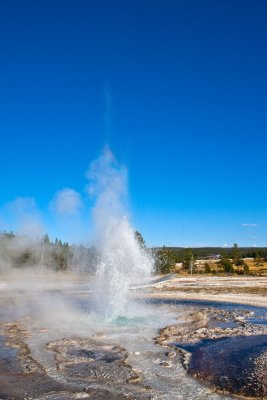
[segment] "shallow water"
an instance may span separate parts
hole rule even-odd
[[[145,300],[149,303],[156,304],[165,304],[189,307],[191,306],[202,307],[211,307],[216,309],[220,309],[229,311],[238,310],[238,309],[250,311],[256,313],[259,315],[265,314],[267,311],[266,307],[255,306],[251,305],[247,305],[236,303],[216,301],[200,300],[187,300],[177,299],[179,300],[171,299],[161,299],[163,298],[158,299],[152,298],[154,299]]]
[[[6,339],[4,336],[0,336],[0,370],[4,370],[4,367],[7,372],[14,372],[12,373],[20,372],[20,368],[18,367],[16,362],[18,355],[18,350],[13,348],[8,347],[6,343]]]
[[[267,395],[267,382],[266,378],[257,375],[255,372],[257,368],[257,360],[261,355],[265,355],[266,361],[264,367],[264,371],[267,365],[267,335],[258,335],[260,336],[238,337],[231,337],[212,340],[205,340],[193,345],[177,345],[188,351],[192,354],[188,368],[188,372],[192,375],[204,380],[216,386],[222,390],[226,390],[232,393],[255,397],[262,397]]]

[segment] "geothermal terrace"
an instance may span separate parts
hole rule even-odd
[[[198,276],[189,276],[185,277],[175,277],[154,288],[151,294],[153,297],[160,298],[199,300],[215,301],[230,302],[242,304],[246,304],[258,306],[267,307],[267,277],[242,277],[232,276],[228,277]]]
[[[93,299],[94,287],[94,277],[82,277],[71,274],[55,274],[32,277],[26,275],[18,281],[14,275],[0,282],[1,317],[0,322],[0,399],[90,399],[149,400],[201,399],[263,398],[267,396],[266,368],[267,364],[267,301],[267,278],[211,277],[168,277],[138,284],[131,290],[126,312],[110,320],[101,318],[96,311],[97,307]]]

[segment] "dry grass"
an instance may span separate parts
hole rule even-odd
[[[257,266],[257,263],[256,262],[251,260],[252,261],[247,261],[247,263],[249,267],[250,272],[254,274],[258,274],[267,273],[267,262],[260,262]]]

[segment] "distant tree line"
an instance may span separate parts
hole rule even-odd
[[[0,270],[4,270],[9,267],[16,268],[24,268],[33,267],[37,270],[48,269],[48,270],[61,271],[71,270],[79,272],[95,272],[99,256],[95,247],[87,248],[83,246],[69,245],[69,242],[63,242],[57,238],[52,242],[47,234],[38,239],[30,239],[24,235],[14,234],[13,231],[0,233]]]
[[[151,251],[155,260],[155,266],[156,272],[161,274],[168,273],[175,270],[175,266],[178,264],[182,264],[182,269],[186,271],[192,270],[192,271],[197,273],[201,272],[208,273],[226,273],[249,274],[249,266],[244,262],[244,258],[253,258],[256,265],[262,266],[263,263],[267,261],[267,247],[239,247],[235,243],[232,247],[227,248],[215,247],[192,248],[170,247],[165,246],[158,248],[152,248]],[[219,256],[219,261],[216,265],[216,268],[212,269],[208,260],[210,259],[211,255],[215,255]],[[205,260],[206,258],[207,261],[204,265],[204,269],[200,270],[196,267],[194,265],[195,260]]]
[[[227,257],[232,258],[233,252],[233,247],[205,247],[195,248],[169,247],[163,246],[164,248],[169,250],[174,255],[176,262],[183,262],[185,254],[189,253],[193,254],[194,259],[204,259],[208,257],[213,254],[225,254]],[[240,258],[264,258],[267,262],[267,247],[238,247],[240,254]],[[162,249],[162,247],[158,248],[153,248],[153,251],[156,251]]]
[[[9,267],[23,269],[21,268],[33,267],[37,270],[47,269],[57,271],[65,271],[69,270],[79,272],[87,272],[94,273],[100,260],[100,256],[96,247],[88,248],[84,246],[71,245],[67,242],[64,242],[59,239],[51,240],[47,234],[38,239],[30,239],[23,235],[15,234],[12,231],[0,233],[0,272]],[[245,263],[244,258],[254,258],[254,265],[260,268],[264,268],[264,262],[267,262],[267,247],[240,247],[236,244],[229,248],[213,247],[192,248],[170,247],[165,246],[154,248],[147,248],[142,233],[135,231],[135,238],[141,249],[154,257],[156,273],[165,274],[175,270],[177,264],[182,265],[182,270],[193,273],[228,273],[249,274],[249,266]],[[213,265],[209,262],[211,255],[219,255],[219,259],[217,263]],[[196,260],[208,260],[201,269],[195,264]]]

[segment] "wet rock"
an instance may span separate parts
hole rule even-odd
[[[107,390],[100,390],[102,389],[92,390],[88,389],[88,390],[81,392],[75,392],[73,393],[64,391],[62,392],[57,392],[51,393],[47,395],[38,397],[33,400],[70,400],[81,399],[104,400],[127,400],[128,398],[121,394],[115,394]]]
[[[255,325],[245,322],[247,323],[236,322],[240,317],[242,321],[248,314],[243,310],[228,312],[230,311],[212,310],[213,311],[207,309],[205,313],[203,310],[201,312],[197,311],[195,313],[191,313],[184,325],[177,325],[169,326],[161,330],[159,336],[155,338],[155,343],[162,345],[167,346],[174,342],[183,344],[184,343],[195,343],[198,341],[205,339],[212,339],[221,338],[227,336],[248,336],[258,334],[267,334],[267,325]],[[221,322],[217,327],[214,323],[216,321],[216,317],[221,318],[222,315],[227,317],[227,322],[221,326]]]
[[[68,386],[58,382],[48,376],[40,365],[31,355],[28,347],[23,340],[24,336],[28,336],[23,330],[19,328],[18,324],[7,324],[6,329],[6,336],[0,340],[0,353],[2,356],[6,354],[6,357],[2,357],[0,363],[0,399],[13,399],[20,400],[34,398],[36,397],[52,391],[59,391],[68,389]]]
[[[14,323],[11,327],[7,325],[6,336],[0,337],[0,399],[28,400],[32,399],[39,400],[65,400],[79,399],[110,400],[146,400],[150,398],[149,389],[141,385],[141,376],[127,364],[128,352],[120,346],[115,346],[88,339],[75,338],[62,340],[50,343],[46,346],[47,351],[52,354],[56,365],[48,371],[33,358],[28,347],[23,340],[25,333]],[[54,378],[50,376],[51,372]]]
[[[260,388],[261,394],[262,396],[267,397],[267,377],[266,373],[267,369],[267,350],[261,354],[253,360],[254,359],[251,359],[254,365],[254,370],[252,374],[248,377],[248,380],[250,384],[256,386],[259,390]]]
[[[171,368],[171,364],[165,361],[161,362],[160,361],[159,365],[165,368]]]
[[[176,352],[175,351],[172,351],[165,353],[166,356],[170,358],[172,358],[176,356]]]
[[[140,382],[141,380],[140,376],[134,376],[132,377],[128,379],[127,378],[127,383],[133,384],[136,383]]]
[[[63,391],[63,392],[52,393],[42,396],[40,396],[34,399],[35,400],[64,400],[83,399],[88,399],[91,397],[90,394],[83,392],[70,393],[70,392]]]
[[[200,335],[205,334],[203,335],[207,334],[208,330],[207,328],[199,328],[201,329],[197,329],[195,332],[195,334]]]
[[[126,362],[128,355],[127,351],[123,348],[119,346],[108,345],[104,343],[89,339],[71,338],[73,339],[64,339],[60,341],[49,343],[46,347],[51,351],[53,351],[57,367],[58,370],[74,379],[81,379],[85,382],[111,382],[116,385],[139,382],[141,379],[133,369]]]

